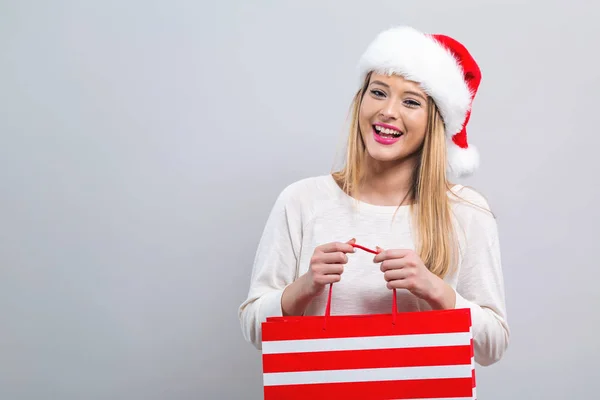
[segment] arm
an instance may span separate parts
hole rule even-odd
[[[261,237],[255,256],[248,295],[246,299],[239,307],[238,314],[244,338],[258,349],[261,349],[261,323],[265,321],[268,316],[282,316],[282,296],[286,288],[293,290],[299,285],[292,285],[295,278],[301,242],[301,213],[294,201],[291,187],[287,187],[278,197],[271,211]],[[292,311],[297,307],[290,305]]]
[[[501,261],[499,238],[496,220],[490,213],[473,206],[466,205],[469,209],[470,216],[463,227],[465,235],[466,246],[457,282],[455,308],[470,308],[472,316],[475,361],[480,365],[487,366],[499,361],[508,347],[510,333],[506,317],[506,312],[504,284]],[[487,208],[485,201],[481,199],[476,203],[481,203]]]
[[[285,316],[298,316],[303,315],[306,309],[315,296],[315,293],[310,291],[310,282],[308,282],[308,275],[304,274],[291,284],[284,289],[281,299],[282,314]]]

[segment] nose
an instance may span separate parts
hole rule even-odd
[[[385,119],[388,120],[395,120],[399,118],[399,113],[398,108],[394,101],[391,100],[393,99],[390,99],[384,103],[383,106],[380,111],[380,116]]]

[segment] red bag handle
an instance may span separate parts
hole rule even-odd
[[[332,295],[333,283],[331,283],[329,288],[329,292],[324,319],[323,331],[326,329],[327,321],[330,316]],[[396,316],[398,312],[397,309],[397,295],[395,287],[393,290],[392,319],[392,324],[395,325],[396,321]],[[357,244],[352,244],[352,246],[374,254],[378,254],[378,252],[374,250],[368,248]]]

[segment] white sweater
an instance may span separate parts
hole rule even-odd
[[[373,249],[377,246],[386,249],[402,248],[414,249],[413,235],[409,221],[409,206],[378,206],[355,200],[342,191],[330,174],[301,180],[286,187],[278,197],[268,219],[255,256],[248,296],[239,309],[239,317],[244,338],[261,350],[261,324],[269,316],[282,316],[281,297],[284,289],[298,277],[307,272],[315,247],[333,241],[345,242],[356,237],[356,243]],[[489,365],[499,360],[508,346],[509,332],[506,316],[504,286],[496,221],[490,213],[450,196],[460,244],[459,269],[445,280],[456,292],[456,308],[470,308],[472,315],[475,363]],[[373,254],[358,250],[350,255],[340,282],[334,285],[331,310],[331,315],[391,313],[391,293],[387,288],[379,264],[373,264]],[[406,291],[397,290],[398,312],[429,310],[429,304]],[[452,190],[462,198],[488,209],[488,203],[476,191],[457,184]],[[308,306],[305,315],[323,315],[328,293],[327,289]]]

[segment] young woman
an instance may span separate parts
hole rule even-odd
[[[406,26],[385,31],[375,38],[360,60],[360,86],[354,99],[345,168],[332,174],[303,179],[286,187],[278,198],[267,221],[255,258],[248,296],[238,310],[244,338],[261,349],[261,324],[270,315],[324,315],[328,292],[323,289],[334,282],[331,315],[391,313],[392,289],[396,288],[398,311],[422,311],[436,309],[470,308],[472,315],[475,361],[481,365],[489,365],[501,359],[508,345],[509,333],[506,316],[503,278],[496,221],[484,198],[473,190],[449,181],[448,174],[465,175],[474,172],[479,162],[477,150],[467,144],[466,129],[473,98],[478,88],[481,75],[476,62],[461,44],[447,36],[424,34]],[[353,243],[378,250],[376,255],[356,249]]]

